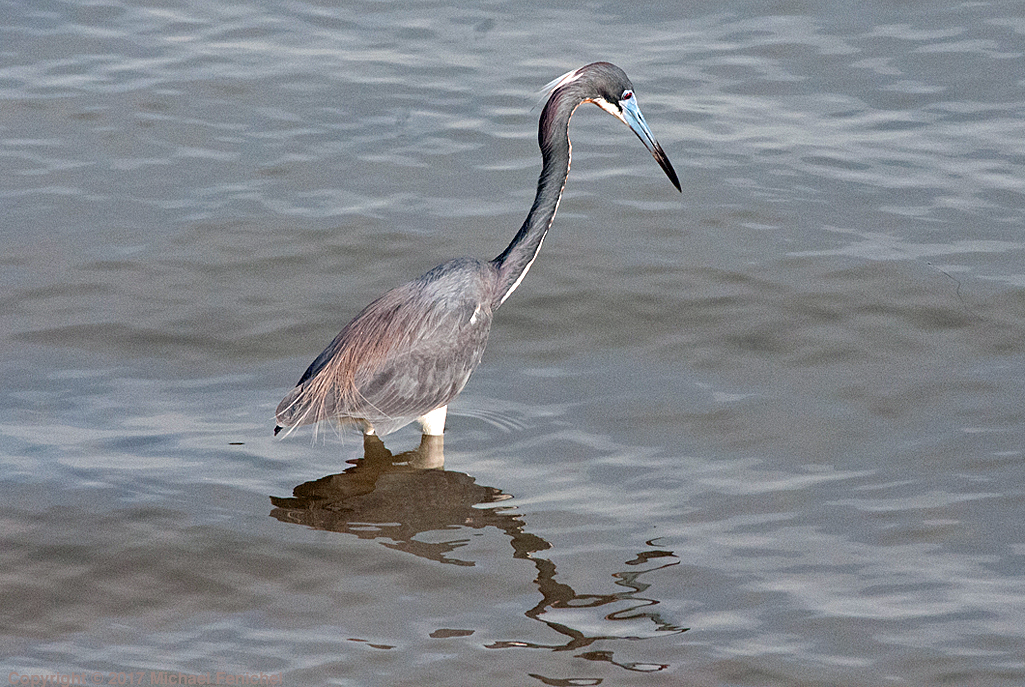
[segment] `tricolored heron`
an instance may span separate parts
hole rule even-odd
[[[388,434],[417,419],[426,435],[443,435],[447,406],[462,389],[483,355],[494,313],[520,284],[536,257],[555,216],[570,167],[571,148],[567,124],[579,104],[590,101],[631,127],[678,190],[682,190],[676,173],[643,118],[631,82],[621,68],[606,62],[595,62],[568,73],[549,84],[550,95],[539,119],[538,138],[543,160],[535,200],[525,220],[507,248],[490,262],[461,257],[437,266],[419,278],[391,290],[362,310],[309,366],[296,386],[277,406],[275,432],[329,419],[361,426],[365,434]]]

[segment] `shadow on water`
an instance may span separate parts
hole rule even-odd
[[[651,608],[659,604],[659,600],[642,596],[651,586],[642,580],[643,575],[680,564],[674,553],[659,549],[654,540],[646,542],[649,548],[624,563],[629,566],[657,565],[613,573],[615,584],[627,590],[611,594],[583,594],[556,580],[556,566],[551,560],[534,555],[553,546],[542,538],[525,530],[526,524],[513,507],[479,507],[513,498],[497,488],[479,485],[467,474],[444,470],[443,437],[423,436],[419,448],[393,455],[376,435],[364,437],[364,458],[355,459],[346,471],[295,486],[292,497],[270,497],[274,508],[269,515],[283,522],[299,524],[316,529],[351,534],[363,539],[384,539],[383,546],[442,563],[471,567],[475,563],[451,556],[466,540],[433,543],[416,540],[417,535],[428,532],[494,527],[509,536],[514,558],[531,561],[539,573],[534,581],[542,599],[524,614],[567,638],[563,643],[543,644],[520,641],[499,641],[487,645],[487,649],[524,648],[570,651],[586,648],[600,640],[646,639],[638,635],[590,635],[572,626],[544,618],[548,610],[585,609],[614,605],[619,607],[604,615],[605,621],[650,621],[657,633],[680,633],[688,631],[665,620]],[[631,671],[650,672],[664,670],[668,665],[615,662],[611,651],[587,651],[576,656],[587,660],[608,662]]]

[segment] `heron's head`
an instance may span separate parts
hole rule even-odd
[[[606,62],[595,62],[568,73],[549,84],[548,89],[553,92],[563,88],[572,89],[580,99],[576,102],[591,102],[629,126],[653,156],[677,189],[682,191],[679,180],[664,151],[650,130],[639,107],[632,83],[623,70],[616,65]]]

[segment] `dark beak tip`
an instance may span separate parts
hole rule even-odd
[[[668,159],[664,154],[659,158],[657,160],[671,182],[678,191],[682,193],[682,187],[678,177],[674,169]]]
[[[671,182],[677,190],[678,192],[682,193],[682,189],[681,184],[674,171],[669,177]]]
[[[663,170],[671,182],[678,191],[682,193],[682,187],[674,168],[673,167],[660,144],[656,141],[652,147],[651,151],[656,161]]]

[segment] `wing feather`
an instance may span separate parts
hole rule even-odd
[[[464,258],[440,266],[418,279],[390,291],[366,307],[339,334],[306,370],[296,387],[278,406],[277,419],[280,426],[291,428],[329,418],[369,422],[383,435],[450,401],[460,392],[483,354],[491,324],[491,291],[494,281],[490,264]]]

